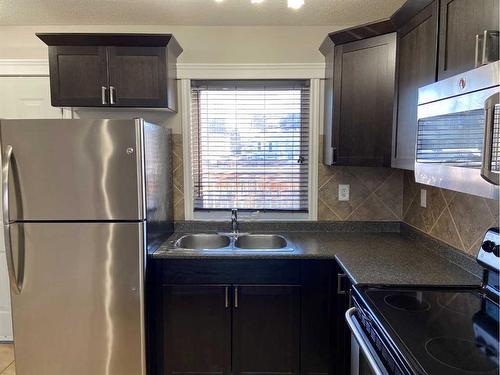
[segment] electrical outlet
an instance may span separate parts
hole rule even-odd
[[[425,189],[421,189],[420,194],[420,203],[421,207],[427,208],[427,190]]]
[[[350,185],[346,184],[339,184],[338,187],[338,200],[341,201],[349,201],[350,197],[349,198],[350,192]]]

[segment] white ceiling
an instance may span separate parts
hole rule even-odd
[[[260,4],[251,4],[249,0],[225,0],[219,4],[212,0],[0,0],[0,25],[167,25],[232,26],[326,26],[359,24],[388,17],[403,4],[405,0],[305,0],[305,5],[299,10],[287,9],[287,0],[265,0]]]

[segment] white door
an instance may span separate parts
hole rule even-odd
[[[0,77],[0,118],[9,119],[62,118],[62,112],[61,108],[52,107],[50,103],[50,94],[49,77],[10,77]],[[10,290],[3,237],[3,230],[0,230],[0,341],[13,341],[10,296]]]
[[[52,107],[50,103],[50,94],[49,77],[0,77],[0,118],[9,119],[25,119],[48,118],[62,118],[62,108]]]

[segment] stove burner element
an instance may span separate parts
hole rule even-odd
[[[392,307],[400,310],[418,312],[422,311],[426,311],[430,309],[430,305],[428,302],[421,300],[416,297],[412,295],[404,294],[394,294],[383,297],[385,302]]]
[[[428,354],[434,359],[442,364],[454,369],[474,373],[487,373],[491,372],[496,374],[498,370],[497,364],[490,358],[498,355],[492,352],[482,343],[450,337],[437,337],[426,341],[425,348]],[[485,356],[485,350],[488,352],[489,356]]]

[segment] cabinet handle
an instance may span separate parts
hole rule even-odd
[[[482,57],[484,50],[483,43],[484,45],[484,36],[479,34],[477,34],[475,38],[475,66],[476,68],[482,65]]]
[[[110,86],[110,104],[113,105],[115,104],[115,94],[116,90],[114,86]]]
[[[237,308],[238,308],[238,286],[235,286],[234,289],[234,307]]]
[[[229,306],[229,288],[227,285],[225,288],[225,308],[228,308]]]
[[[343,279],[346,275],[347,274],[340,273],[338,274],[337,275],[337,294],[340,295],[345,295],[346,293],[346,292],[344,289],[343,291],[341,287],[342,277]]]
[[[101,87],[101,92],[102,104],[104,105],[108,104],[106,98],[106,92],[107,88],[104,86]]]

